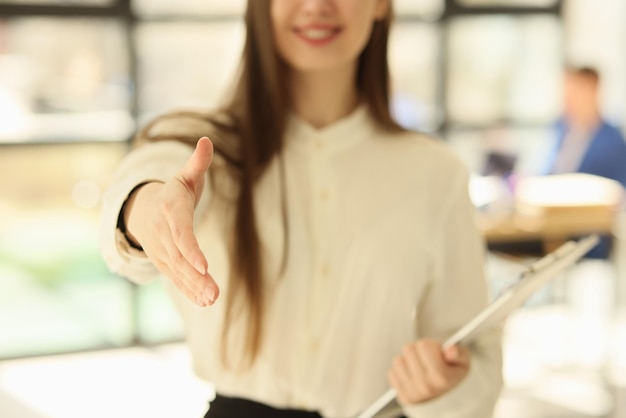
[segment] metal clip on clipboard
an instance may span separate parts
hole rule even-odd
[[[529,266],[519,275],[518,279],[487,307],[443,343],[442,347],[443,351],[454,345],[471,342],[473,338],[481,332],[499,325],[511,312],[523,304],[525,300],[546,283],[582,257],[599,242],[599,237],[596,233],[577,241],[569,241]],[[396,398],[395,389],[390,389],[356,417],[359,418],[373,418],[380,411]]]

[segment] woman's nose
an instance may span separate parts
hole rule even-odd
[[[327,15],[331,13],[334,7],[334,0],[301,0],[301,7],[300,11],[309,15],[317,16],[318,15]]]

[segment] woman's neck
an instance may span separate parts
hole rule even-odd
[[[292,104],[294,112],[302,119],[315,128],[322,128],[350,114],[359,105],[359,96],[356,85],[356,68],[347,68],[342,70],[301,72],[293,71],[289,77]]]

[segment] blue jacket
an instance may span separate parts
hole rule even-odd
[[[605,121],[602,121],[592,138],[576,172],[596,175],[614,180],[620,183],[626,189],[626,142],[620,130]],[[566,120],[562,120],[556,124],[557,137],[547,173],[552,173],[552,167],[564,140],[568,127]],[[585,256],[589,258],[607,259],[610,254],[611,248],[611,237],[602,237],[600,243]]]
[[[603,120],[595,132],[583,157],[577,172],[592,174],[615,180],[622,184],[626,189],[626,142],[620,130]],[[551,160],[549,169],[551,173],[552,166],[561,147],[568,129],[568,125],[565,120],[561,120],[556,126],[557,136],[554,151],[551,156]]]

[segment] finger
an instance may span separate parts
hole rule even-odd
[[[448,386],[448,382],[446,369],[450,367],[445,361],[441,352],[441,348],[440,344],[434,341],[424,341],[416,345],[416,350],[421,363],[422,363],[428,380],[428,386],[437,390],[442,390]]]
[[[424,388],[422,382],[426,381],[426,372],[424,367],[418,354],[417,344],[409,344],[404,347],[403,354],[404,362],[406,366],[409,377],[413,384],[419,386],[419,390],[422,391]]]
[[[180,209],[173,208],[165,212],[165,215],[173,242],[182,255],[201,275],[205,274],[208,267],[207,261],[200,247],[195,234],[193,224],[193,211],[188,208],[180,207]]]
[[[169,257],[167,264],[170,269],[185,285],[189,289],[194,292],[195,296],[201,300],[207,305],[212,305],[215,301],[219,293],[218,287],[214,280],[207,272],[200,274],[183,256],[178,249],[173,241],[169,240],[164,240],[163,245]]]
[[[396,372],[392,369],[388,373],[388,379],[391,387],[395,389],[397,394],[398,399],[401,403],[406,405],[412,403],[412,400],[408,396],[407,390],[400,381],[398,377]]]
[[[420,399],[426,399],[431,398],[434,394],[434,386],[431,381],[426,365],[419,354],[419,346],[421,342],[407,345],[405,357],[405,362],[409,371],[413,393]]]
[[[213,155],[213,145],[208,137],[203,137],[198,140],[195,150],[192,155],[186,163],[181,172],[183,179],[191,184],[194,183],[204,176],[212,161]]]
[[[154,258],[153,262],[157,269],[167,277],[168,277],[178,290],[186,296],[190,300],[200,306],[205,307],[206,305],[204,301],[196,295],[196,293],[185,284],[169,267],[165,262]]]
[[[403,403],[409,403],[411,399],[409,395],[412,393],[412,386],[410,377],[402,356],[397,356],[392,363],[392,367],[389,373],[390,382],[398,393],[398,396]]]
[[[153,230],[158,236],[158,240],[156,240],[156,244],[160,246],[160,252],[156,252],[158,258],[160,259],[168,265],[169,269],[178,275],[183,274],[183,265],[189,264],[188,260],[184,257],[177,247],[172,234],[170,225],[171,221],[167,218],[168,214],[167,209],[164,213],[166,217],[166,221],[157,223],[152,226]],[[203,281],[201,280],[197,283],[191,282],[190,289],[200,295],[204,292],[204,287],[199,284]],[[194,268],[195,273],[201,276],[203,275]],[[165,256],[159,257],[158,255],[164,253]]]
[[[459,366],[469,366],[470,359],[471,355],[470,350],[465,347],[459,345],[455,345],[447,348],[444,352],[444,357],[446,362],[452,365]]]

